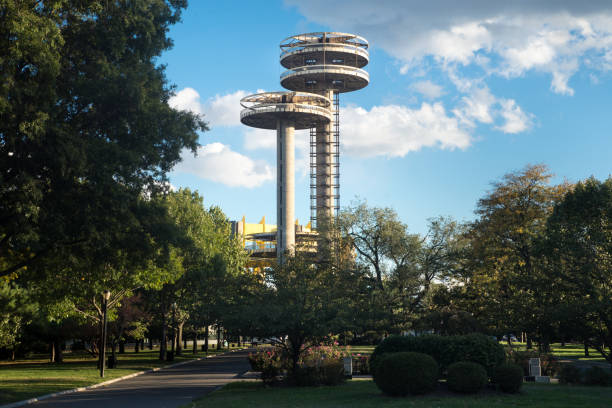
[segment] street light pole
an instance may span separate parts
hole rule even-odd
[[[108,301],[110,298],[110,291],[106,290],[103,293],[103,303],[102,305],[103,317],[102,334],[100,356],[100,374],[101,378],[104,378],[105,360],[106,343],[107,321],[107,313]]]

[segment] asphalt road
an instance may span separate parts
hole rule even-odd
[[[249,369],[247,358],[248,351],[240,351],[197,361],[179,366],[145,374],[91,390],[63,395],[34,403],[28,407],[37,408],[119,408],[125,407],[134,408],[176,408],[204,395],[223,385],[233,381],[240,380],[238,376]]]

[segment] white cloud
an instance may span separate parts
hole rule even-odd
[[[457,118],[447,115],[443,106],[439,103],[432,104],[423,103],[419,109],[413,109],[403,106],[396,105],[376,106],[369,111],[360,107],[347,107],[342,110],[342,118],[341,139],[344,151],[348,154],[359,156],[373,156],[402,157],[412,151],[417,151],[424,147],[438,147],[444,149],[467,148],[471,142],[471,135],[461,127]]]
[[[366,37],[373,45],[384,49],[403,63],[401,72],[406,73],[419,66],[424,57],[431,57],[443,67],[455,65],[474,65],[482,67],[488,75],[497,75],[509,78],[519,77],[530,71],[544,72],[551,76],[551,91],[572,96],[573,90],[569,84],[573,75],[582,67],[604,71],[612,70],[612,2],[605,0],[578,1],[574,0],[516,0],[509,2],[482,0],[433,0],[414,7],[402,0],[339,0],[333,3],[326,0],[284,0],[287,4],[295,6],[309,20],[332,27],[336,30],[357,33]]]
[[[481,85],[477,88],[467,90],[468,95],[464,96],[459,104],[453,111],[453,112],[463,125],[470,127],[475,127],[478,123],[493,124],[499,120],[503,120],[503,124],[493,127],[505,133],[519,133],[528,130],[532,125],[532,115],[523,111],[516,101],[511,99],[498,98],[492,95],[488,87]]]
[[[243,90],[238,90],[232,93],[221,95],[218,94],[202,103],[198,92],[192,88],[187,87],[176,93],[176,95],[170,98],[169,105],[175,109],[191,111],[198,114],[203,114],[206,121],[210,122],[211,126],[236,126],[240,125],[240,112],[242,108],[239,101],[250,93]]]
[[[224,184],[231,187],[246,187],[251,188],[260,186],[266,181],[274,180],[274,170],[264,161],[257,161],[231,150],[229,146],[216,142],[199,147],[196,158],[187,151],[183,152],[183,161],[176,166],[175,171],[194,175],[201,178]]]
[[[412,87],[413,89],[424,96],[429,99],[434,99],[438,98],[444,94],[443,87],[434,83],[429,80],[425,80],[423,81],[419,81],[413,84]]]
[[[495,128],[504,132],[513,134],[522,132],[530,128],[532,124],[531,115],[526,113],[518,106],[514,100],[508,99],[500,100],[501,109],[500,114],[506,122],[502,125]]]
[[[244,133],[244,145],[245,149],[249,150],[266,149],[275,149],[277,144],[276,135],[276,130],[262,129],[252,128],[248,128]]]
[[[464,96],[461,101],[458,108],[454,108],[453,112],[462,122],[470,126],[475,126],[475,121],[488,124],[493,123],[493,118],[492,107],[496,102],[496,98],[492,95],[487,87],[482,87],[474,90],[468,96]]]

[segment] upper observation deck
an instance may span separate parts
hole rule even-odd
[[[352,34],[333,32],[318,32],[297,35],[289,37],[282,41],[280,45],[281,50],[280,61],[281,65],[288,69],[281,76],[281,85],[288,89],[296,91],[317,91],[334,90],[338,92],[348,92],[360,89],[368,85],[369,81],[369,74],[362,68],[369,63],[368,42],[362,37]]]
[[[279,120],[285,120],[293,122],[295,129],[307,129],[328,123],[332,120],[331,101],[324,96],[303,92],[268,92],[246,96],[240,102],[243,109],[240,116],[242,123],[248,126],[265,129],[276,129]]]

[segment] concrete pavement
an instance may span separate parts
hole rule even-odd
[[[204,395],[223,385],[241,379],[237,377],[249,369],[249,365],[247,359],[248,351],[238,351],[197,361],[182,365],[161,370],[156,372],[148,373],[91,390],[58,396],[28,405],[33,408],[128,408],[176,408]]]

